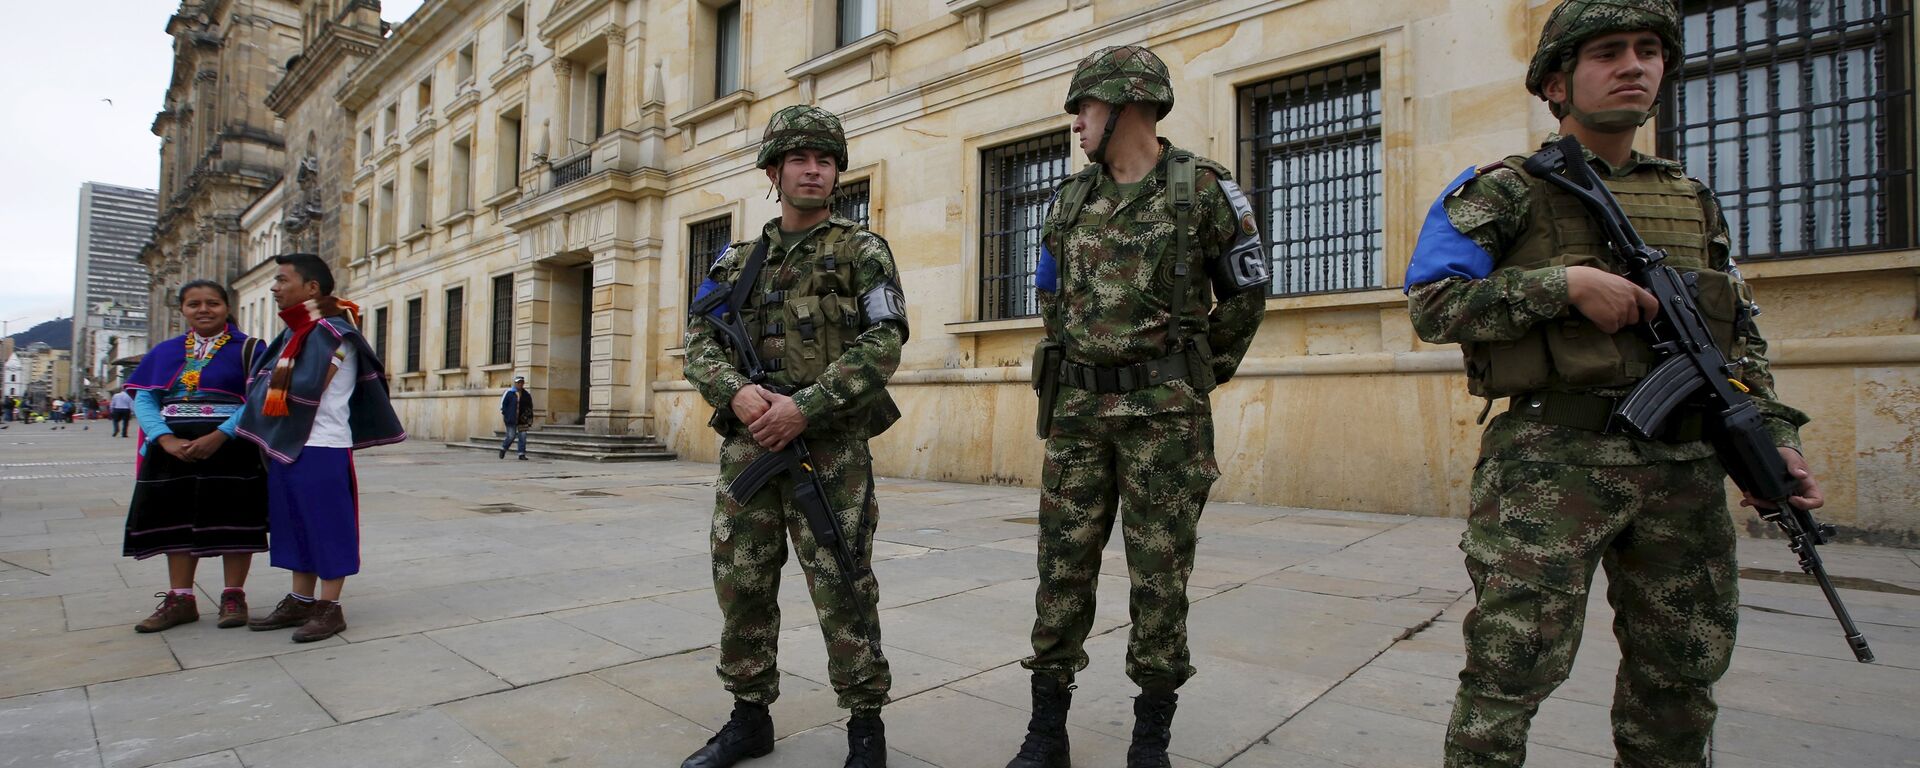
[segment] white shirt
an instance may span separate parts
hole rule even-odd
[[[351,448],[353,443],[349,419],[349,400],[355,387],[357,376],[357,363],[356,352],[351,344],[343,343],[332,358],[334,369],[331,380],[321,396],[313,426],[305,445],[310,447]]]
[[[133,405],[133,398],[124,391],[113,394],[110,407],[115,410],[130,410]]]

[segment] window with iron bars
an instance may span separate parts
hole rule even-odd
[[[491,364],[505,364],[513,362],[513,349],[514,335],[513,322],[514,276],[510,274],[495,277],[493,281],[491,353]]]
[[[1824,255],[1913,247],[1914,239],[1915,138],[1912,69],[1912,0],[1693,0],[1684,3],[1682,71],[1668,83],[1659,128],[1661,154],[1679,159],[1717,194],[1728,222],[1737,259]]]
[[[1238,88],[1240,129],[1238,164],[1272,261],[1269,295],[1297,295],[1383,287],[1383,157],[1380,58],[1374,55]]]
[[[463,366],[464,329],[464,286],[446,290],[443,368],[450,369]]]
[[[988,320],[1036,316],[1040,310],[1033,280],[1041,252],[1041,231],[1049,202],[1057,186],[1072,173],[1070,132],[1064,130],[983,151],[981,169],[981,281],[979,319]]]
[[[691,307],[692,301],[714,262],[732,241],[731,218],[729,214],[690,225],[688,236],[688,257],[689,261],[687,295],[687,306]]]
[[[864,227],[870,226],[871,200],[871,189],[869,180],[862,180],[841,185],[833,200],[833,214],[859,223]]]
[[[421,350],[423,314],[423,298],[409,299],[406,306],[408,326],[406,345],[406,372],[421,372]]]

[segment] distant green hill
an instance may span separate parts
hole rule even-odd
[[[9,337],[15,341],[16,349],[22,348],[37,342],[43,342],[53,349],[70,349],[72,338],[72,317],[56,319],[40,323],[27,330],[16,333]]]

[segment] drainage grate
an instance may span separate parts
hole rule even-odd
[[[520,505],[508,503],[500,503],[476,506],[468,509],[483,514],[499,514],[522,513],[536,511]]]
[[[1008,518],[1004,520],[1006,522],[1020,524],[1037,525],[1039,521],[1038,517],[1032,516],[1020,517]]]
[[[594,498],[609,497],[617,495],[597,490],[581,490],[570,493],[570,495],[576,497]]]

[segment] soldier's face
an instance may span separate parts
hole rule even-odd
[[[1113,109],[1113,105],[1094,99],[1082,99],[1078,104],[1078,112],[1072,125],[1072,131],[1079,136],[1078,142],[1083,153],[1091,153],[1099,146],[1109,116]]]
[[[825,198],[830,195],[837,181],[838,169],[835,157],[829,153],[809,148],[790,150],[779,165],[768,169],[770,179],[776,183],[783,198],[790,200],[804,198]]]
[[[1625,109],[1644,111],[1650,109],[1657,98],[1664,72],[1665,49],[1659,36],[1650,31],[1612,33],[1589,40],[1580,47],[1572,74],[1555,73],[1544,86],[1549,100],[1565,102],[1569,76],[1572,80],[1574,105],[1588,113]]]

